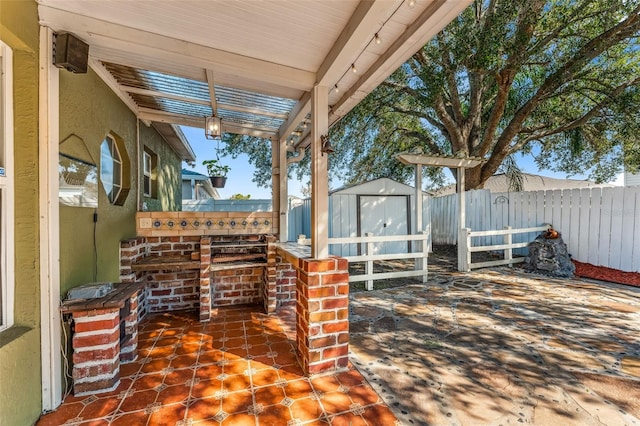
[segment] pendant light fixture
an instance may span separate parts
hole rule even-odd
[[[221,119],[214,115],[205,118],[205,135],[206,139],[212,140],[216,139],[220,139],[222,134],[221,127]]]

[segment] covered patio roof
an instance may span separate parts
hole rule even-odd
[[[135,1],[38,0],[40,23],[57,31],[72,32],[90,45],[90,66],[118,95],[139,118],[147,122],[204,127],[204,117],[214,113],[222,118],[224,132],[284,140],[292,147],[308,146],[310,142],[308,121],[311,111],[311,90],[316,86],[331,88],[328,98],[330,126],[345,114],[465,8],[471,0],[337,0],[315,1],[273,0],[265,1],[235,0],[191,0]]]

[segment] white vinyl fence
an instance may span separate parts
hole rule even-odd
[[[640,272],[640,186],[629,187],[573,189],[492,194],[489,190],[468,191],[466,195],[466,227],[474,231],[500,230],[507,226],[515,228],[530,228],[550,224],[561,233],[573,258],[578,261],[627,271]],[[453,244],[457,242],[457,220],[458,210],[456,194],[431,199],[431,208],[433,244]],[[513,243],[531,242],[540,232],[532,232],[514,235]],[[499,244],[503,237],[488,235],[479,245]],[[527,248],[521,248],[513,251],[520,254],[527,254]]]
[[[427,279],[427,272],[429,244],[428,246],[429,235],[426,231],[418,235],[406,235],[378,236],[368,233],[363,237],[329,238],[329,245],[350,244],[356,243],[360,246],[361,254],[350,256],[343,256],[349,263],[356,262],[365,262],[365,274],[359,275],[349,275],[349,282],[353,282],[366,281],[366,290],[373,290],[373,280],[407,277],[422,276],[425,283]],[[401,270],[389,272],[382,272],[374,273],[373,261],[382,260],[396,260],[399,259],[416,259],[416,266],[415,270]],[[382,244],[397,241],[413,241],[417,243],[416,252],[410,253],[386,253],[378,254]]]

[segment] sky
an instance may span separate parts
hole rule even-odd
[[[238,193],[245,195],[249,194],[252,199],[271,199],[271,189],[258,187],[252,180],[255,169],[250,163],[247,156],[242,155],[235,159],[228,157],[220,157],[221,163],[230,166],[231,170],[228,175],[227,182],[225,188],[217,189],[222,199],[227,199]],[[201,164],[203,160],[216,158],[216,149],[218,141],[205,139],[203,128],[181,127],[196,156],[196,166],[192,168],[183,162],[183,168],[207,175],[206,167]],[[556,178],[587,179],[587,176],[580,175],[568,176],[562,173],[556,173],[545,170],[541,171],[535,164],[531,156],[524,156],[517,155],[516,159],[523,172]],[[302,193],[304,183],[289,179],[289,195],[297,196],[303,198]],[[622,186],[623,180],[621,173],[616,180],[610,183]],[[341,186],[341,182],[332,182],[332,189]]]

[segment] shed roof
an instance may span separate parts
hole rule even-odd
[[[387,178],[379,178],[359,184],[339,188],[331,192],[332,195],[346,194],[367,195],[415,195],[415,188],[409,185]]]

